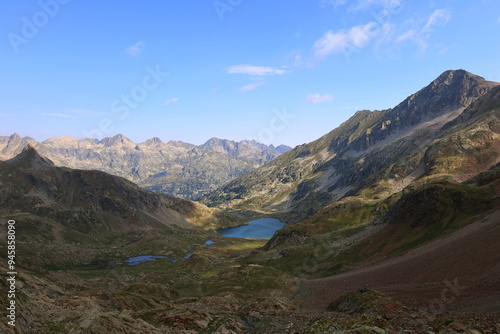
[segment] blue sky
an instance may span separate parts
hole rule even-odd
[[[0,47],[1,63],[0,88],[0,135],[9,135],[15,132],[41,141],[54,136],[105,137],[121,133],[138,143],[155,136],[165,141],[177,139],[199,145],[212,137],[236,140],[253,139],[266,143],[296,145],[312,141],[333,129],[360,109],[384,109],[392,107],[433,80],[445,70],[462,68],[493,81],[500,81],[500,2],[496,0],[446,0],[424,1],[394,0],[291,0],[284,2],[257,0],[147,0],[143,1],[5,0],[0,3]]]

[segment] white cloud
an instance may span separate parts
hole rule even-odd
[[[267,82],[262,81],[260,82],[258,82],[246,85],[241,87],[236,90],[239,92],[246,92],[254,90],[259,87],[265,84]]]
[[[500,24],[500,16],[496,21],[496,23]]]
[[[355,26],[348,30],[343,30],[338,32],[328,31],[318,40],[313,44],[313,53],[316,58],[324,58],[330,55],[346,52],[350,49],[355,48],[362,48],[367,44],[374,35],[375,22],[370,22],[366,24]]]
[[[163,106],[166,107],[172,104],[177,103],[180,99],[175,97],[173,98],[172,98],[168,100],[163,103]]]
[[[438,25],[445,25],[451,18],[451,11],[448,9],[437,9],[430,15],[422,31],[425,32],[429,32],[431,31],[433,26]]]
[[[330,102],[334,101],[335,97],[332,95],[328,94],[324,94],[312,93],[314,94],[309,94],[306,98],[306,100],[310,103],[314,104],[324,102]]]
[[[287,71],[282,69],[271,67],[260,66],[246,65],[234,65],[227,68],[227,73],[232,74],[245,74],[257,76],[280,75],[287,73]]]
[[[143,51],[145,46],[144,42],[140,41],[125,49],[125,52],[129,55],[133,57],[136,57],[140,55]]]

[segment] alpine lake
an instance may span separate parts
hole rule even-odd
[[[229,228],[216,230],[221,236],[226,237],[249,239],[267,239],[272,238],[277,231],[287,225],[277,219],[271,218],[262,218],[251,221],[247,224]],[[169,259],[174,263],[181,259],[186,259],[194,255],[191,253],[182,258],[178,259],[165,256],[149,256],[151,255],[131,257],[125,260],[128,265],[133,266],[163,258]],[[205,243],[205,246],[210,246],[215,244],[210,240]]]

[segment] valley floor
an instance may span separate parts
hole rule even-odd
[[[373,263],[362,263],[348,272],[320,279],[299,281],[273,268],[255,264],[244,264],[247,254],[263,246],[263,241],[239,239],[218,239],[214,247],[197,247],[196,256],[182,260],[178,264],[161,260],[130,267],[79,269],[33,275],[25,270],[20,291],[37,299],[23,302],[23,307],[33,308],[22,312],[22,322],[30,323],[38,329],[32,332],[24,326],[16,331],[6,327],[6,333],[133,333],[182,333],[186,334],[205,333],[229,334],[240,333],[292,334],[341,333],[446,333],[491,334],[500,332],[500,255],[498,248],[500,237],[500,209],[492,214],[453,233],[447,237],[423,245],[403,255]],[[376,290],[384,294],[381,300],[390,300],[385,310],[358,310],[348,314],[326,309],[329,305],[343,295],[357,291],[372,291],[364,288]],[[373,233],[381,233],[378,227]],[[59,282],[57,288],[52,282]]]

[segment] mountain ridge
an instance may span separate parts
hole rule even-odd
[[[104,138],[100,140],[91,138],[79,139],[71,137],[52,137],[40,143],[29,137],[22,137],[17,134],[0,137],[0,158],[7,159],[19,154],[26,145],[30,144],[42,154],[53,160],[56,165],[80,169],[96,169],[127,178],[147,189],[191,199],[195,198],[273,159],[290,148],[285,146],[273,147],[251,141],[237,142],[213,137],[200,146],[178,141],[163,142],[159,137],[151,138],[142,143],[135,143],[122,134]],[[204,166],[210,166],[210,170],[200,170]],[[185,173],[187,167],[190,172]]]
[[[30,143],[21,151],[21,153],[13,158],[6,161],[8,163],[19,168],[30,168],[34,170],[37,170],[45,168],[54,168],[55,164],[49,159],[43,156],[42,157]]]

